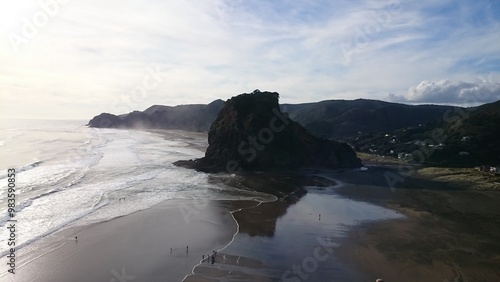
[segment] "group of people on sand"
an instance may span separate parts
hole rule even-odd
[[[216,263],[215,262],[215,260],[217,253],[216,251],[213,251],[211,255],[208,255],[206,259],[207,263],[210,263],[211,260],[212,264]],[[205,260],[205,255],[202,255],[202,262],[206,261]]]
[[[213,265],[215,263],[215,259],[217,255],[217,252],[215,251],[213,251],[212,254],[207,256],[206,259],[207,263],[211,263],[209,262],[211,261]],[[189,252],[189,246],[186,246],[186,254],[190,253]],[[206,261],[205,260],[205,255],[202,255],[202,262]],[[173,252],[173,250],[171,247],[170,249],[170,254],[174,253]]]

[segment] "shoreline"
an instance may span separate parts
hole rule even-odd
[[[118,277],[136,277],[141,281],[181,281],[201,259],[202,254],[208,254],[227,245],[236,231],[235,222],[227,211],[231,201],[223,200],[205,202],[202,207],[190,200],[172,198],[153,207],[107,221],[91,225],[78,235],[78,240],[74,240],[72,230],[62,230],[57,235],[72,241],[29,262],[16,270],[16,274],[3,277],[9,281],[86,281],[108,281]]]
[[[293,265],[300,265],[314,253],[318,240],[328,240],[332,252],[327,260],[328,264],[318,263],[316,271],[309,273],[311,281],[337,275],[336,279],[370,281],[381,278],[391,281],[496,281],[500,279],[500,273],[495,270],[500,264],[500,247],[496,240],[500,240],[500,208],[497,204],[500,196],[493,191],[458,190],[431,179],[421,178],[407,178],[402,185],[390,190],[383,175],[387,171],[394,171],[394,167],[371,167],[367,170],[340,170],[336,171],[315,169],[301,171],[261,172],[246,173],[237,178],[221,178],[223,184],[239,188],[248,188],[274,195],[278,200],[269,202],[260,202],[256,200],[220,200],[200,201],[181,199],[168,200],[153,207],[91,226],[78,235],[79,242],[69,243],[19,268],[12,281],[89,281],[108,281],[121,272],[145,281],[217,281],[221,278],[266,281],[277,281]],[[388,213],[388,219],[366,219],[371,209],[381,214]],[[214,265],[200,260],[215,251],[219,252]],[[336,217],[342,218],[342,214],[348,217],[341,220],[342,228],[330,229]],[[66,230],[66,235],[72,238],[72,230]],[[358,212],[362,221],[353,220]],[[189,255],[184,248],[189,244]],[[471,200],[481,204],[471,205]],[[147,234],[141,233],[141,227]]]

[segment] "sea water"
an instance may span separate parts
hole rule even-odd
[[[5,273],[5,257],[9,250],[8,245],[9,231],[6,227],[9,219],[7,212],[7,171],[10,167],[16,170],[15,214],[16,224],[16,253],[22,253],[24,258],[29,257],[35,258],[58,247],[63,238],[56,236],[57,231],[73,227],[84,226],[108,220],[151,207],[163,201],[176,198],[223,199],[251,199],[261,201],[273,200],[273,196],[249,190],[239,190],[225,185],[213,178],[220,177],[174,166],[173,161],[203,157],[206,144],[206,134],[175,131],[152,131],[88,128],[85,121],[71,120],[1,120],[0,125],[0,260],[2,264],[0,276]],[[38,244],[43,238],[44,244]]]

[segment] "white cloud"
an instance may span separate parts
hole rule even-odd
[[[482,81],[474,82],[470,82],[447,80],[436,81],[438,82],[428,81],[421,81],[418,85],[410,87],[408,91],[405,95],[401,95],[389,94],[387,98],[393,101],[403,102],[420,103],[443,104],[474,105],[497,101],[500,100],[500,83]]]

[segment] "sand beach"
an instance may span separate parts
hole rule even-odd
[[[58,249],[20,267],[14,281],[122,281],[188,281],[374,281],[380,277],[388,281],[497,281],[500,276],[496,269],[500,263],[497,224],[499,212],[497,193],[485,191],[454,190],[423,178],[409,178],[399,187],[392,189],[387,186],[383,173],[394,168],[386,167],[372,167],[365,171],[357,170],[334,171],[322,170],[309,170],[298,173],[283,172],[249,173],[236,181],[226,177],[226,184],[274,194],[278,200],[272,202],[240,201],[212,201],[198,202],[188,199],[169,200],[152,208],[79,230],[69,230],[57,235],[67,238],[68,242]],[[210,257],[217,252],[213,263]]]

